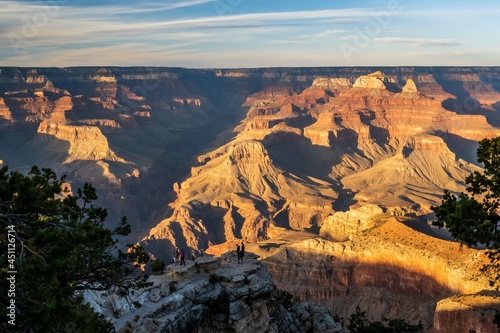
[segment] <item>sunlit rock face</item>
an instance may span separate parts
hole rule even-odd
[[[270,222],[270,216],[276,222],[292,228],[310,228],[332,211],[331,200],[322,197],[321,190],[328,190],[322,183],[314,186],[306,181],[275,166],[263,144],[254,140],[246,140],[228,146],[215,157],[202,159],[205,163],[192,169],[192,176],[177,187],[179,192],[177,201],[173,203],[174,212],[171,217],[161,222],[151,233],[153,239],[169,237],[178,227],[186,237],[186,246],[197,249],[212,244],[220,243],[238,238],[243,238],[252,242],[269,238],[267,232]],[[210,224],[200,224],[206,220],[210,220]]]
[[[53,136],[55,138],[69,143],[68,157],[63,163],[69,163],[78,160],[95,160],[93,161],[105,160],[119,162],[126,162],[110,150],[108,141],[97,126],[75,126],[49,122],[41,122],[37,132],[43,135]]]
[[[444,333],[461,332],[498,332],[498,326],[494,322],[495,315],[500,309],[500,301],[498,292],[485,291],[471,295],[458,295],[439,301],[437,305],[434,320],[434,332]]]
[[[112,198],[110,212],[117,217],[124,214],[133,216],[141,230],[134,237],[134,241],[148,235],[167,244],[192,240],[190,244],[200,250],[211,244],[237,237],[255,240],[268,238],[268,226],[275,226],[318,231],[326,218],[336,212],[367,204],[374,204],[383,207],[403,207],[401,211],[424,214],[429,212],[428,205],[438,202],[443,187],[458,191],[463,188],[463,176],[477,169],[474,155],[478,140],[499,135],[497,107],[500,100],[498,68],[314,68],[211,70],[195,70],[160,68],[3,68],[0,73],[0,125],[4,130],[1,145],[3,162],[19,169],[35,163],[50,166],[78,184],[98,179],[103,196]],[[171,219],[174,214],[191,222],[170,223],[195,235],[155,228],[167,238],[149,232],[160,222]],[[252,152],[246,160],[237,158],[238,151],[248,150]]]
[[[434,319],[435,304],[441,304],[443,299],[456,294],[471,294],[490,288],[488,279],[479,273],[479,268],[487,262],[485,253],[463,247],[459,244],[434,238],[414,229],[415,228],[426,229],[426,225],[400,218],[385,218],[377,211],[370,217],[367,211],[357,213],[361,226],[371,224],[370,229],[352,231],[348,241],[333,242],[318,238],[299,242],[283,248],[278,252],[264,260],[277,286],[295,294],[306,300],[330,306],[334,312],[347,317],[358,306],[378,320],[385,318],[402,318],[415,324],[421,319],[427,329],[432,327],[435,321],[443,320],[447,316],[439,314],[439,306]]]
[[[10,110],[6,104],[5,105],[5,100],[2,98],[0,98],[0,118],[1,116],[4,120],[11,121],[13,120],[12,115]]]
[[[376,222],[372,217],[384,214],[384,210],[380,207],[375,205],[364,205],[362,207],[345,212],[337,212],[327,217],[322,224],[319,235],[327,239],[338,241],[344,241],[349,239],[353,235],[372,228],[376,226]]]

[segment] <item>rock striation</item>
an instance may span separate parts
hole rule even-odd
[[[470,318],[457,307],[455,311],[446,312],[446,305],[463,296],[447,299],[458,294],[474,294],[490,288],[488,279],[478,271],[488,261],[484,252],[462,247],[457,243],[437,239],[424,233],[432,232],[424,223],[403,218],[383,218],[380,214],[370,218],[364,211],[357,215],[361,225],[371,223],[377,226],[351,235],[348,241],[330,241],[318,238],[301,241],[288,246],[283,246],[278,252],[263,259],[277,286],[294,294],[305,300],[329,306],[333,312],[344,318],[354,312],[357,306],[377,320],[384,318],[402,318],[411,323],[422,321],[426,330],[434,327],[445,332],[453,331],[448,323],[458,316]],[[469,319],[484,330],[486,326],[480,326],[477,319]],[[493,319],[485,316],[485,323]],[[449,331],[442,327],[450,327]]]
[[[47,135],[63,141],[69,142],[70,146],[68,150],[69,156],[63,163],[69,163],[78,160],[106,160],[125,163],[126,161],[117,156],[110,148],[107,140],[97,126],[76,126],[47,122],[42,122],[37,130],[39,134]]]
[[[329,216],[324,220],[319,233],[322,237],[335,241],[347,241],[350,237],[372,228],[376,226],[375,218],[380,215],[384,215],[384,210],[379,206],[368,204],[356,209],[352,209],[346,212],[337,212]]]
[[[172,215],[160,222],[142,242],[152,252],[157,251],[154,247],[158,240],[164,240],[170,250],[181,244],[197,249],[239,238],[249,241],[256,241],[270,238],[269,227],[274,226],[302,230],[320,230],[323,224],[332,221],[326,218],[339,209],[337,214],[366,205],[373,205],[395,214],[428,214],[430,205],[438,203],[444,188],[454,191],[464,190],[463,180],[471,172],[479,170],[471,156],[458,141],[465,142],[500,135],[500,129],[490,124],[485,116],[457,114],[443,108],[442,101],[421,93],[413,78],[407,77],[401,89],[395,78],[380,71],[357,77],[353,85],[350,78],[315,78],[310,86],[302,90],[295,90],[285,85],[270,86],[249,96],[242,105],[246,111],[246,117],[233,130],[234,135],[227,143],[199,156],[188,178],[176,187],[176,200],[171,203]],[[355,220],[351,226],[346,220],[336,224],[335,237],[346,239],[355,226]],[[418,85],[426,87],[425,80],[421,78]]]
[[[359,77],[355,82],[352,87],[354,88],[375,89],[380,89],[384,90],[386,89],[385,82],[388,80],[382,72],[378,71],[374,73],[364,76]]]
[[[239,238],[252,242],[269,238],[267,233],[271,219],[288,227],[300,229],[310,228],[332,211],[328,188],[320,182],[313,183],[285,171],[274,165],[264,145],[252,139],[231,144],[214,156],[203,159],[204,164],[193,168],[191,173],[193,176],[177,186],[178,198],[173,205],[174,211],[171,217],[163,221],[150,232],[152,236],[145,239],[144,245],[151,251],[154,243],[147,240],[164,239],[172,239],[169,250],[173,251],[175,247],[185,245],[194,249],[199,249],[211,244],[215,244]],[[172,237],[174,233],[178,235],[177,244]],[[212,221],[208,224],[203,224],[202,221]]]
[[[495,315],[500,311],[500,296],[499,292],[483,291],[476,294],[468,295],[458,295],[439,301],[436,307],[436,313],[434,319],[434,323],[433,332],[440,333],[465,332],[494,332],[498,331],[498,326],[494,322]]]

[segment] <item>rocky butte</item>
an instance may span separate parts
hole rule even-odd
[[[141,243],[152,256],[169,261],[176,247],[188,248],[197,255],[205,252],[219,255],[235,249],[235,243],[244,239],[250,251],[259,255],[277,287],[299,296],[302,300],[327,306],[333,312],[347,318],[358,305],[375,319],[400,318],[413,322],[421,321],[429,332],[491,331],[493,310],[498,308],[498,298],[489,289],[488,278],[477,273],[486,260],[483,252],[463,247],[448,240],[446,232],[428,226],[433,217],[429,207],[440,202],[444,188],[457,193],[465,188],[465,176],[481,168],[475,157],[478,140],[500,136],[500,67],[449,67],[202,69],[128,67],[16,68],[0,68],[0,160],[14,169],[27,171],[32,164],[54,169],[59,174],[66,174],[72,186],[91,181],[97,187],[101,205],[108,208],[110,228],[125,214],[135,230],[126,243]]]

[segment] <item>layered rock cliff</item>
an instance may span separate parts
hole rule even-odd
[[[388,218],[375,209],[372,216],[366,211],[360,211],[357,215],[352,213],[348,220],[357,219],[358,230],[350,232],[349,240],[341,241],[330,241],[319,238],[296,242],[291,245],[283,246],[275,253],[264,260],[277,286],[311,302],[317,302],[329,306],[333,312],[345,317],[354,312],[357,306],[377,320],[384,318],[404,318],[410,322],[416,323],[421,320],[427,330],[435,326],[436,332],[452,332],[447,330],[445,306],[446,298],[459,294],[474,294],[490,287],[488,278],[478,271],[488,261],[485,253],[464,247],[456,243],[437,239],[424,233],[430,231],[425,224],[405,218]],[[326,236],[330,233],[337,237],[337,228],[333,224],[343,225],[345,217],[334,215],[330,221],[322,227],[322,234]],[[457,307],[450,307],[448,313],[449,319],[462,312],[462,317],[469,316]],[[488,326],[475,325],[483,330]],[[492,323],[492,316],[484,320]],[[459,329],[454,332],[467,332]]]
[[[42,122],[38,128],[37,133],[44,135],[52,136],[55,138],[69,143],[68,158],[62,163],[68,163],[77,160],[106,160],[125,163],[125,161],[119,157],[110,149],[108,141],[97,126],[74,126],[48,122]]]
[[[500,295],[498,292],[484,291],[479,293],[468,295],[458,295],[439,301],[437,305],[434,320],[433,332],[440,333],[467,332],[498,332],[498,327],[494,320],[495,316],[500,310]]]
[[[235,86],[231,83],[222,83],[218,87],[223,88],[227,95],[211,88],[210,73],[186,70],[147,68],[92,68],[41,69],[5,68],[0,72],[0,124],[2,128],[1,159],[12,168],[24,170],[35,164],[52,168],[59,174],[68,174],[68,180],[77,187],[88,181],[97,186],[101,204],[108,209],[112,226],[125,214],[135,225],[132,243],[148,233],[158,215],[168,203],[172,184],[189,172],[190,162],[212,139],[238,116],[232,113],[239,108],[247,93],[245,86]]]
[[[182,183],[190,173],[192,160],[213,156],[219,148],[232,140],[230,132],[237,133],[237,141],[256,140],[261,142],[276,166],[303,179],[307,178],[322,182],[332,190],[325,197],[341,197],[333,205],[344,210],[355,201],[352,188],[340,181],[344,176],[368,169],[380,161],[395,154],[408,136],[424,133],[440,137],[454,154],[468,162],[474,162],[474,141],[497,134],[490,131],[499,121],[496,107],[499,99],[498,68],[313,68],[214,70],[197,70],[158,68],[30,68],[2,68],[0,75],[0,125],[4,129],[1,160],[15,168],[25,168],[29,165],[50,162],[50,166],[60,173],[69,173],[69,179],[79,184],[93,179],[92,174],[83,170],[101,170],[99,159],[86,159],[70,166],[61,164],[69,157],[59,147],[51,150],[36,142],[42,138],[36,131],[43,121],[71,126],[96,125],[106,138],[111,151],[141,172],[111,172],[110,184],[115,184],[118,176],[123,188],[106,190],[104,176],[102,190],[113,196],[110,213],[116,216],[132,214],[145,233],[156,223],[170,214],[162,212],[168,203],[174,201],[173,183]],[[322,221],[292,224],[297,225],[319,225]],[[124,197],[124,204],[116,204],[116,197]],[[35,146],[39,153],[31,154]],[[151,189],[160,182],[159,189]],[[289,205],[300,207],[300,202]]]

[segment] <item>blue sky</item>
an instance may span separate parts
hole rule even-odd
[[[500,2],[496,0],[471,1],[393,0],[348,1],[334,0],[185,0],[181,1],[165,0],[0,0],[0,66],[131,66],[135,65],[226,68],[245,67],[334,66],[371,66],[500,65]]]

